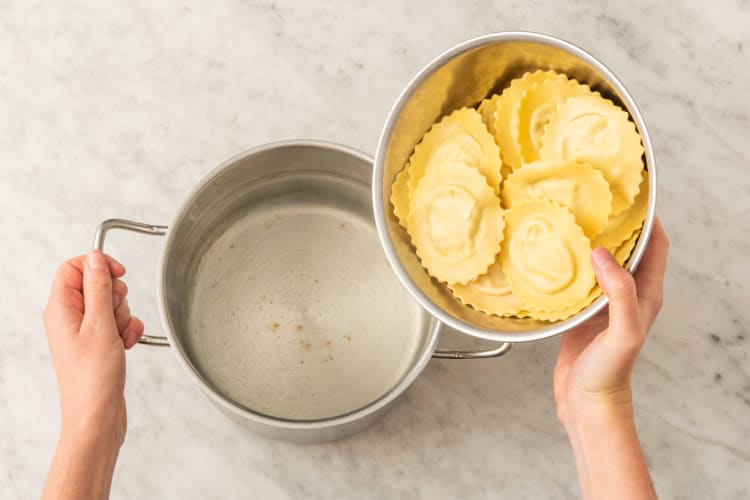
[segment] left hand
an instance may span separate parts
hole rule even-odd
[[[49,347],[56,373],[60,394],[63,431],[77,435],[94,431],[113,440],[111,445],[119,449],[124,439],[127,421],[124,398],[125,370],[124,350],[132,347],[142,335],[144,327],[142,322],[131,314],[126,298],[127,288],[120,278],[126,273],[122,264],[98,251],[94,251],[86,255],[75,257],[63,263],[56,274],[48,304],[44,312],[44,321]]]

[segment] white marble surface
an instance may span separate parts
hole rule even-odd
[[[235,1],[193,2],[0,0],[0,268],[0,498],[31,498],[39,494],[57,432],[59,402],[39,317],[58,261],[88,249],[97,222],[117,215],[159,223],[169,220],[181,198],[210,167],[246,147],[284,138],[311,137],[339,141],[372,153],[389,107],[410,77],[433,56],[457,42],[487,32],[522,28],[556,34],[594,52],[620,76],[641,106],[652,133],[662,174],[659,211],[673,242],[664,309],[634,373],[638,424],[656,485],[663,498],[748,498],[750,494],[750,264],[750,145],[750,6],[746,0],[704,2],[553,2],[429,2]],[[369,430],[342,442],[304,447],[263,439],[235,427],[209,405],[168,350],[138,347],[128,354],[127,396],[130,426],[113,484],[113,498],[568,498],[577,495],[575,472],[566,438],[554,415],[551,380],[557,341],[518,346],[504,359],[476,362],[432,362],[393,411]],[[114,234],[109,248],[128,265],[133,309],[144,317],[149,329],[158,329],[153,283],[160,240]]]

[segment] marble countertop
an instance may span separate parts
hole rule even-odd
[[[29,498],[39,495],[60,423],[55,382],[40,318],[53,274],[60,260],[88,250],[96,224],[108,217],[123,217],[165,224],[189,189],[212,167],[242,149],[274,140],[305,137],[333,140],[372,153],[391,104],[413,74],[439,52],[465,39],[487,32],[524,29],[557,35],[590,50],[620,76],[641,107],[651,130],[661,173],[659,212],[672,241],[665,307],[639,360],[634,377],[638,427],[657,488],[663,498],[747,498],[750,494],[750,278],[750,142],[750,5],[744,0],[720,0],[705,8],[701,2],[551,2],[344,2],[316,1],[126,2],[0,1],[0,263],[0,498]],[[553,410],[552,373],[558,342],[553,340],[517,346],[507,357],[479,362],[433,361],[396,407],[370,429],[342,442],[305,446],[267,440],[235,427],[208,403],[169,350],[138,346],[128,354],[127,396],[130,428],[114,478],[112,498],[571,498],[578,493],[572,454]],[[128,264],[131,305],[152,331],[159,329],[154,282],[160,239],[112,234],[109,250]]]

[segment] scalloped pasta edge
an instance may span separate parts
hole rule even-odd
[[[591,250],[591,240],[584,234],[583,230],[575,221],[575,217],[569,209],[546,198],[528,198],[505,212],[511,212],[515,207],[519,207],[529,202],[540,202],[564,211],[566,212],[572,224],[573,228],[577,235],[586,240],[589,244],[589,254]],[[579,301],[573,301],[560,306],[552,308],[533,306],[534,311],[545,313],[550,313],[556,311],[562,311],[576,305]],[[514,293],[516,293],[517,286],[514,282],[512,275],[503,268],[509,282]],[[517,295],[529,304],[532,302],[525,298],[521,293]],[[504,234],[503,242],[508,241]],[[508,227],[507,221],[505,224],[505,231]],[[595,277],[594,282],[591,286],[595,285]],[[504,249],[502,244],[501,251]],[[592,274],[593,277],[593,269]]]
[[[425,148],[429,148],[433,138],[429,136],[436,128],[445,122],[449,121],[461,113],[468,112],[472,112],[476,114],[479,119],[479,123],[487,134],[489,139],[488,144],[494,145],[494,150],[490,152],[484,152],[489,155],[497,156],[499,162],[497,176],[498,174],[498,182],[494,186],[491,181],[481,170],[479,165],[470,165],[474,168],[484,177],[486,182],[489,187],[493,188],[495,194],[499,194],[500,187],[503,179],[501,174],[502,166],[502,158],[500,148],[492,135],[483,121],[481,115],[476,109],[468,107],[462,107],[451,112],[450,114],[442,116],[439,121],[433,124],[423,135],[420,140],[415,146],[413,151],[408,160],[407,164],[414,166],[414,158],[421,159],[422,152]],[[410,198],[421,180],[428,173],[426,168],[420,177],[413,180],[411,175],[407,184]],[[425,138],[428,138],[428,143],[425,145]]]
[[[540,153],[544,150],[547,134],[552,121],[552,117],[558,113],[560,109],[568,100],[583,97],[597,97],[611,106],[619,115],[624,116],[626,122],[638,140],[638,146],[640,154],[642,168],[646,169],[642,159],[645,151],[642,138],[635,124],[631,119],[630,113],[609,99],[601,95],[600,91],[592,91],[590,95],[586,96],[579,96],[566,99],[558,103],[556,109],[552,114],[549,122],[545,125],[543,134],[540,138]],[[622,211],[633,205],[635,198],[640,191],[641,182],[639,183],[638,188],[631,197],[626,198],[627,203],[624,208],[615,211],[614,206],[614,195],[613,193],[612,208],[613,212],[609,215],[616,215]],[[610,182],[605,174],[605,179]]]

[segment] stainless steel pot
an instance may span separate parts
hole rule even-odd
[[[638,242],[628,263],[631,272],[636,268],[645,250],[654,222],[657,185],[655,160],[649,134],[642,116],[631,96],[617,77],[595,57],[570,43],[547,35],[524,32],[506,32],[483,36],[467,41],[443,53],[425,67],[407,86],[396,102],[383,129],[376,152],[373,176],[373,203],[378,233],[386,255],[400,281],[415,300],[443,323],[463,333],[486,339],[510,342],[522,342],[543,339],[562,333],[588,320],[606,307],[607,299],[603,296],[578,314],[566,320],[552,323],[533,320],[490,316],[461,305],[442,285],[431,279],[418,260],[406,233],[395,218],[389,202],[393,180],[409,158],[415,145],[429,128],[443,116],[464,106],[475,106],[484,98],[503,89],[510,81],[528,71],[539,69],[556,70],[587,84],[628,111],[642,137],[650,187],[647,216]]]
[[[141,343],[169,346],[210,400],[227,415],[264,435],[299,442],[323,441],[345,437],[368,426],[393,403],[421,372],[431,357],[462,359],[500,356],[511,347],[507,342],[487,351],[436,351],[442,325],[418,306],[400,285],[379,248],[371,207],[372,160],[364,154],[343,146],[313,141],[294,141],[266,145],[241,153],[210,172],[187,197],[169,227],[116,219],[103,222],[96,234],[94,247],[102,250],[106,233],[115,228],[166,236],[158,273],[158,300],[165,337],[145,335]]]

